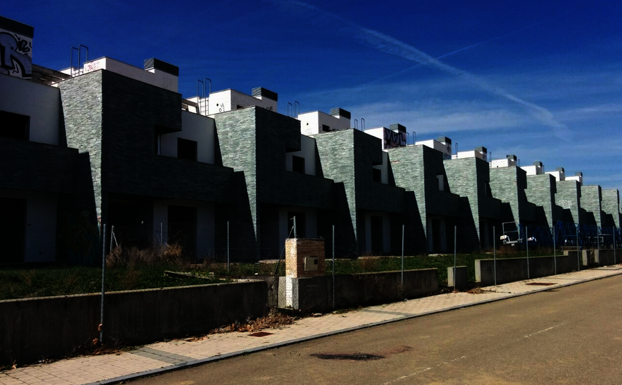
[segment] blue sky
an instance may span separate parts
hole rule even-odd
[[[599,184],[604,188],[622,188],[622,168],[618,159],[622,151],[622,4],[618,1],[542,1],[520,0],[456,1],[429,0],[396,2],[326,1],[311,2],[277,1],[172,2],[168,1],[134,2],[114,0],[91,2],[4,0],[0,14],[35,27],[33,62],[54,69],[68,67],[70,46],[89,45],[91,58],[108,56],[140,67],[145,58],[155,57],[180,67],[180,91],[186,98],[196,95],[197,79],[211,78],[214,90],[232,88],[246,92],[259,85],[279,93],[279,112],[287,113],[287,102],[299,101],[302,112],[340,107],[352,111],[353,118],[364,119],[368,128],[401,123],[420,140],[448,136],[458,143],[459,151],[485,145],[496,159],[514,153],[524,166],[541,160],[548,172],[563,166],[569,175],[582,170],[585,184]]]

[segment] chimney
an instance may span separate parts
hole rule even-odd
[[[390,126],[390,130],[397,132],[406,133],[406,127],[400,124],[396,124],[398,123],[394,124],[391,124]]]
[[[152,58],[144,60],[144,69],[150,72],[156,72],[161,71],[179,78],[179,69],[178,67],[165,62],[155,58]]]
[[[332,108],[330,112],[330,115],[337,118],[341,119],[342,118],[349,120],[351,119],[351,114],[350,112],[340,108]]]
[[[28,79],[32,79],[32,42],[34,35],[34,28],[25,24],[0,16],[0,33],[2,37],[0,40],[0,50],[3,56],[0,60],[0,72],[10,76]]]
[[[535,166],[536,174],[537,175],[544,174],[544,168],[542,162],[538,161],[536,161],[532,164]]]
[[[261,100],[264,98],[269,99],[274,101],[278,101],[278,94],[272,91],[266,89],[262,87],[257,87],[252,89],[252,96],[256,98]]]

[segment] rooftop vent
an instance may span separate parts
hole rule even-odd
[[[450,138],[443,136],[441,136],[437,138],[437,141],[442,143],[445,144],[451,144],[452,142]]]
[[[400,124],[396,124],[398,123],[394,124],[391,124],[390,126],[390,130],[398,132],[406,133],[406,127]]]
[[[332,108],[329,115],[339,118],[351,119],[351,114],[350,112],[340,108]]]
[[[156,70],[164,72],[177,77],[179,76],[179,69],[178,67],[165,62],[155,58],[152,58],[144,60],[144,70]]]
[[[252,89],[252,96],[255,97],[259,99],[266,98],[274,101],[278,101],[278,94],[262,87],[257,87]]]
[[[517,161],[517,157],[514,155],[507,155],[506,158],[510,161],[516,162]]]
[[[563,167],[557,167],[556,170],[557,171],[564,173],[565,173],[565,171]]]

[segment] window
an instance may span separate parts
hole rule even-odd
[[[29,116],[12,113],[4,111],[0,111],[0,137],[25,140],[29,140],[30,117]]]
[[[180,138],[178,138],[178,144],[177,148],[178,154],[178,158],[196,161],[197,159],[197,142]]]
[[[154,152],[156,155],[160,155],[161,153],[161,134],[157,133],[159,132],[154,132]]]
[[[373,177],[372,175],[373,181],[377,182],[381,182],[382,180],[382,171],[379,169],[374,168],[373,171]]]
[[[444,175],[440,174],[436,176],[437,179],[438,191],[445,191],[445,184]]]
[[[322,132],[329,132],[331,131],[330,126],[326,125],[322,125]]]
[[[292,171],[304,174],[305,172],[305,158],[296,156],[292,156]]]

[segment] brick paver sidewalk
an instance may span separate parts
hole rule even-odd
[[[439,295],[366,308],[342,314],[330,314],[319,317],[301,319],[289,326],[278,329],[264,330],[273,334],[263,337],[254,337],[247,333],[230,333],[210,335],[208,339],[192,342],[182,340],[154,343],[128,352],[99,356],[87,356],[63,360],[47,364],[36,365],[0,372],[0,384],[73,384],[110,383],[220,359],[227,357],[256,351],[381,324],[405,319],[513,297],[621,274],[622,266],[617,266],[593,269],[489,287],[481,294],[455,293]],[[531,282],[541,282],[554,283],[553,286],[538,286],[526,285]]]

